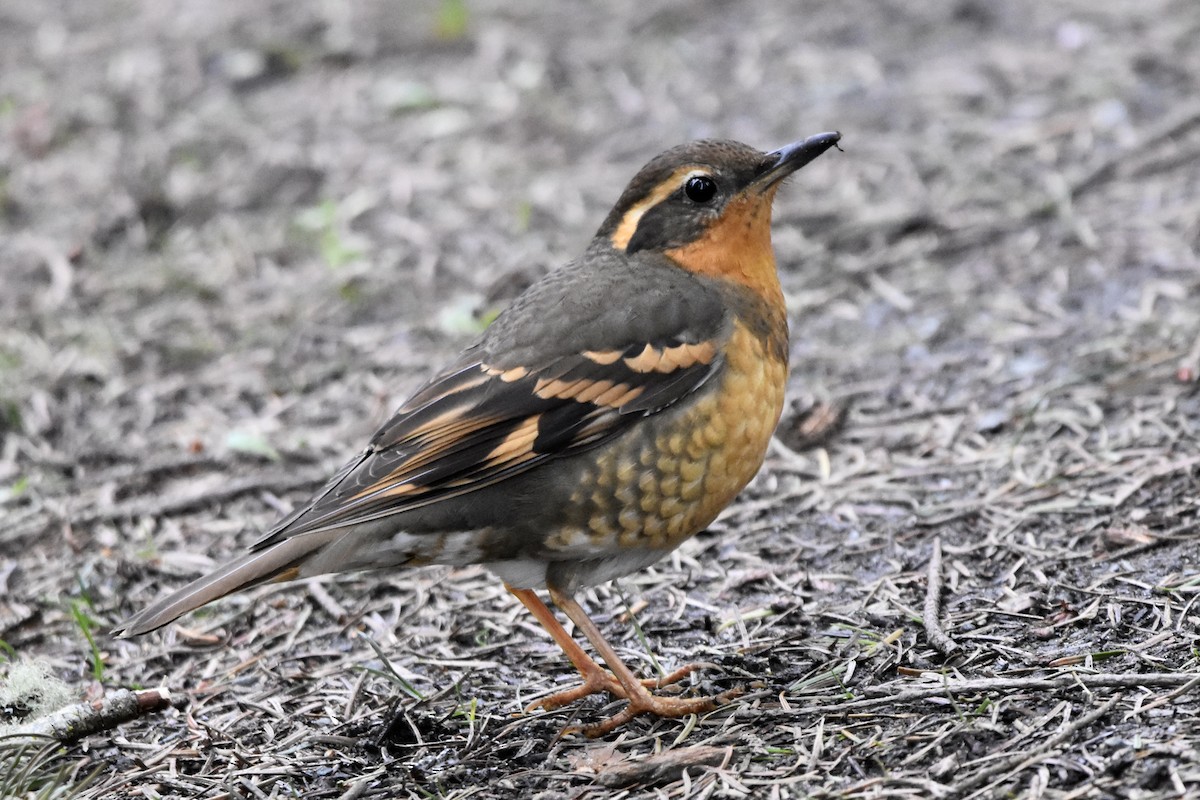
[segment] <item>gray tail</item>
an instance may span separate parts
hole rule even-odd
[[[301,576],[301,567],[328,544],[344,534],[345,530],[330,530],[306,534],[287,539],[259,551],[250,553],[191,583],[172,594],[154,603],[123,622],[112,631],[113,635],[126,637],[144,634],[166,625],[184,614],[226,595],[264,583],[288,581]]]

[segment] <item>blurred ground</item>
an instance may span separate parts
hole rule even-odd
[[[272,3],[1,0],[0,34],[0,632],[7,658],[41,659],[80,696],[131,686],[169,686],[185,703],[36,759],[0,744],[0,786],[90,797],[903,797],[1170,797],[1200,792],[1196,720],[1200,326],[1200,7],[1193,0],[1037,3],[934,2],[740,3]],[[139,606],[238,551],[361,445],[377,423],[531,278],[579,253],[636,167],[668,145],[718,135],[768,148],[825,129],[842,130],[844,148],[806,167],[777,203],[776,244],[793,321],[792,410],[762,474],[725,516],[671,559],[583,599],[634,659],[645,637],[663,668],[703,659],[696,692],[744,686],[742,698],[700,721],[637,721],[604,742],[557,737],[564,725],[601,715],[599,698],[548,716],[520,716],[530,699],[573,680],[566,660],[488,574],[437,570],[279,588],[230,600],[140,641],[111,641],[106,629]],[[947,658],[934,647],[922,613],[933,541],[942,541],[942,623],[961,648]],[[845,417],[815,443],[803,430],[832,407]],[[630,770],[653,755],[663,770]]]

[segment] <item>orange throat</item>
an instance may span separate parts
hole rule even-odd
[[[772,186],[761,194],[746,194],[732,200],[721,215],[700,238],[686,245],[666,251],[666,255],[684,268],[696,274],[730,281],[745,287],[769,306],[772,311],[786,317],[784,300],[778,277],[771,240],[771,206],[777,187]]]

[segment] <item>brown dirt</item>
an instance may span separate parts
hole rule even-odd
[[[89,737],[37,762],[50,786],[82,797],[1002,797],[1170,797],[1200,792],[1196,696],[1200,326],[1200,8],[1194,1],[810,3],[571,3],[233,3],[6,0],[0,7],[0,630],[10,656],[41,660],[80,693],[165,684],[183,705]],[[767,147],[836,127],[846,148],[807,167],[780,197],[774,230],[793,323],[792,415],[760,476],[715,526],[656,567],[585,596],[602,627],[635,660],[646,640],[664,668],[703,659],[693,691],[744,687],[741,698],[699,721],[637,721],[602,742],[557,737],[566,724],[600,718],[599,698],[550,715],[521,716],[527,701],[571,680],[569,664],[488,574],[443,569],[278,588],[227,601],[141,641],[112,641],[104,631],[135,608],[240,549],[363,443],[376,423],[531,277],[578,254],[631,173],[660,148],[713,134]],[[940,615],[922,614],[936,538],[943,546]],[[935,649],[937,617],[959,649],[948,656]],[[31,758],[5,746],[9,780]]]

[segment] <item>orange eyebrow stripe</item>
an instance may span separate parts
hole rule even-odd
[[[644,198],[628,209],[610,238],[613,248],[624,251],[636,232],[642,216],[648,211],[671,195],[680,185],[685,176],[699,168],[695,165],[685,165],[677,169],[660,183]]]

